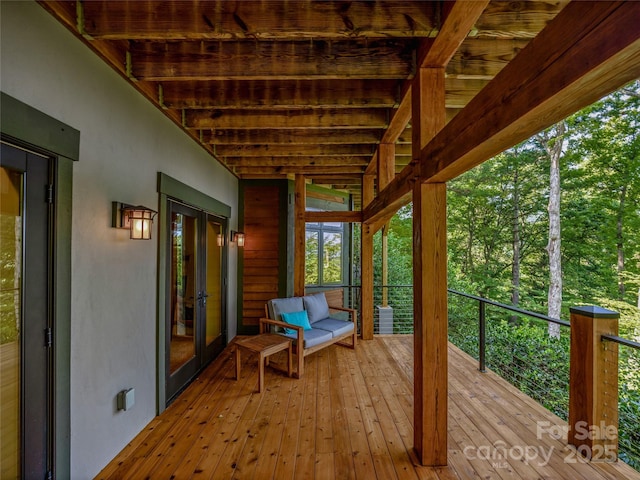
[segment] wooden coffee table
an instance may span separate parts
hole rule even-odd
[[[265,362],[268,366],[268,357],[280,351],[287,350],[288,354],[288,359],[287,372],[289,377],[291,377],[292,367],[292,341],[284,336],[273,334],[265,333],[241,339],[235,343],[236,381],[240,378],[241,364],[241,348],[251,352],[258,353],[259,359],[259,387],[258,391],[262,392],[264,385],[264,370]]]

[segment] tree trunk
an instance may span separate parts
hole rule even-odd
[[[519,219],[520,215],[519,204],[519,177],[517,151],[514,160],[513,191],[512,246],[512,285],[511,302],[513,306],[517,307],[519,303],[520,277],[520,224]],[[510,322],[515,323],[517,320],[517,316],[513,315]]]
[[[548,204],[549,224],[547,249],[549,261],[548,317],[559,318],[561,314],[562,298],[561,237],[560,206],[561,191],[560,186],[560,161],[564,144],[565,122],[559,122],[552,130],[539,134],[550,161],[549,199]],[[549,335],[559,339],[560,333],[559,324],[549,323],[548,328]]]
[[[624,212],[627,187],[625,184],[621,189],[617,218],[617,227],[616,231],[617,245],[617,263],[618,285],[618,290],[619,300],[624,300],[625,286],[623,278],[624,267],[623,230],[623,212]]]

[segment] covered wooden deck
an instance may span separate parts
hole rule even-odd
[[[356,351],[334,345],[307,358],[304,378],[298,380],[267,368],[264,393],[258,395],[256,356],[244,356],[240,381],[234,381],[234,363],[231,346],[164,412],[153,420],[97,477],[103,479],[184,479],[193,478],[226,479],[236,478],[267,479],[448,479],[640,479],[640,474],[624,464],[585,464],[565,446],[566,442],[551,435],[547,429],[567,424],[491,372],[480,374],[474,360],[449,344],[449,373],[448,466],[437,468],[419,466],[413,453],[413,336],[379,336],[370,341],[360,342]]]

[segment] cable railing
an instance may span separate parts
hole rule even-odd
[[[465,293],[450,290],[449,313],[449,340],[464,351],[478,360],[478,369],[483,372],[488,368],[502,377],[564,420],[568,420],[569,398],[570,323],[565,321]],[[553,335],[549,335],[548,323],[560,326],[560,331]],[[466,301],[471,305],[460,305]]]
[[[618,394],[617,398],[619,423],[618,430],[619,455],[621,459],[632,466],[637,470],[640,470],[640,428],[637,427],[640,423],[640,343],[614,335],[602,335],[601,340],[607,350],[613,350],[617,354],[618,376]],[[618,348],[612,348],[615,344]]]
[[[480,371],[492,370],[564,420],[568,420],[569,398],[570,322],[473,295],[449,289],[449,341],[476,359]],[[618,424],[619,458],[640,471],[640,413],[640,344],[622,337],[602,334],[601,340],[611,350],[617,352],[616,362],[618,370],[617,393],[614,388],[606,391],[606,402],[618,402]],[[413,334],[413,287],[409,285],[374,286],[374,333]],[[361,311],[361,286],[335,286],[344,290],[345,304]],[[383,298],[388,300],[387,305],[382,306]],[[549,324],[557,327],[550,331]]]

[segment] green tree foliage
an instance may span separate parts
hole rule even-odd
[[[502,154],[448,183],[448,215],[449,281],[452,288],[506,302],[511,298],[512,282],[514,211],[518,210],[520,274],[522,289],[519,295],[527,308],[540,310],[546,298],[545,286],[547,281],[543,267],[544,261],[546,198],[539,193],[545,189],[545,175],[548,165],[538,160],[541,153],[532,146],[525,144]]]

